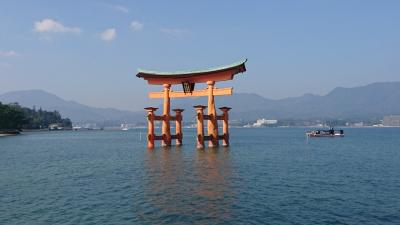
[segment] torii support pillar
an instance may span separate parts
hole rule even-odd
[[[201,105],[197,105],[193,107],[196,109],[197,125],[197,148],[199,149],[203,149],[204,147],[204,127],[203,123],[204,119],[204,109],[208,107]]]
[[[223,112],[222,119],[223,117],[223,125],[222,129],[223,131],[222,140],[223,146],[227,147],[228,145],[229,147],[229,118],[228,111],[232,108],[228,107],[222,107],[218,108]]]
[[[176,144],[177,146],[181,146],[182,144],[182,136],[183,138],[182,129],[182,112],[185,110],[181,109],[173,109],[174,113],[175,111],[176,127]]]
[[[148,142],[147,146],[149,149],[153,149],[154,147],[155,134],[154,131],[154,123],[155,117],[154,112],[159,108],[148,107],[144,109],[148,112],[147,118],[148,120],[148,133],[147,138]]]

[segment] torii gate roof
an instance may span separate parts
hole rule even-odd
[[[166,84],[180,84],[184,82],[197,83],[203,83],[209,81],[217,81],[232,80],[235,75],[246,71],[245,63],[247,62],[247,59],[228,65],[202,70],[185,71],[167,72],[160,72],[138,69],[137,77],[147,80],[149,84],[159,85]]]

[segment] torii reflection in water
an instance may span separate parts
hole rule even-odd
[[[144,221],[157,221],[162,217],[169,218],[169,222],[175,223],[180,222],[186,223],[191,221],[196,217],[196,222],[219,223],[233,220],[232,215],[233,204],[235,197],[235,191],[232,186],[232,173],[231,160],[229,154],[229,149],[220,150],[216,149],[191,151],[185,151],[178,147],[170,147],[161,149],[149,150],[144,164],[143,183],[144,188],[141,196],[136,196],[140,199],[137,204],[135,211],[139,213],[140,219]]]

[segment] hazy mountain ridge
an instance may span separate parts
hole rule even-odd
[[[230,115],[231,119],[254,120],[262,117],[266,118],[285,119],[313,119],[318,118],[322,119],[333,118],[337,119],[366,118],[377,118],[392,114],[400,114],[400,82],[385,82],[381,83],[375,83],[363,86],[351,88],[345,88],[339,87],[334,89],[326,95],[322,96],[310,94],[305,94],[301,96],[275,100],[269,99],[253,93],[239,93],[232,96],[217,96],[215,99],[217,107],[228,106],[233,108]],[[102,122],[106,121],[135,122],[145,122],[145,111],[140,111],[136,112],[126,111],[110,108],[97,108],[88,106],[72,101],[67,101],[54,95],[41,90],[30,90],[28,91],[16,91],[10,92],[0,95],[0,101],[5,103],[18,102],[23,106],[30,107],[36,106],[48,110],[58,110],[63,116],[68,117],[74,122],[85,121]],[[184,99],[179,98],[171,100],[172,108],[184,108],[185,111],[183,115],[186,121],[194,120],[194,113],[193,105],[201,104],[206,106],[207,102],[207,97],[202,97],[198,98]]]
[[[69,118],[74,122],[93,122],[116,121],[133,122],[138,121],[143,118],[144,113],[133,112],[129,111],[120,110],[112,108],[100,108],[87,106],[73,101],[67,101],[57,96],[42,90],[29,90],[25,91],[13,91],[0,95],[0,101],[7,103],[16,102],[23,106],[30,107],[34,106],[37,108],[41,107],[47,110],[57,110],[65,117]]]
[[[400,114],[400,104],[398,104],[400,97],[400,82],[383,82],[381,83],[375,83],[363,86],[351,88],[345,88],[339,87],[334,89],[326,95],[322,96],[310,94],[306,94],[298,97],[293,97],[276,100],[265,98],[255,94],[235,94],[232,96],[216,96],[216,102],[217,106],[229,106],[233,108],[230,118],[244,118],[249,120],[263,117],[267,118],[286,119],[335,118],[344,118],[342,119],[380,117],[391,114]],[[194,104],[207,104],[207,98],[198,98],[194,103],[187,99],[183,99],[175,102],[175,106],[188,109]]]

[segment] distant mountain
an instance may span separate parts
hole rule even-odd
[[[63,117],[68,117],[74,122],[117,122],[130,122],[143,121],[145,113],[143,112],[136,112],[124,111],[111,108],[99,108],[87,106],[73,101],[67,101],[53,94],[40,90],[28,90],[26,91],[16,91],[10,92],[0,95],[0,101],[6,103],[16,102],[23,106],[33,108],[31,107],[41,108],[52,111],[55,110],[59,111]]]
[[[246,121],[253,120],[259,118],[286,119],[362,119],[381,118],[386,115],[395,114],[400,114],[400,82],[386,82],[384,83],[375,83],[364,86],[351,88],[336,88],[326,95],[323,96],[308,94],[298,97],[294,97],[277,100],[268,99],[256,94],[239,93],[232,96],[217,96],[215,99],[217,107],[228,106],[233,108],[230,115],[230,119],[238,119]],[[127,122],[131,123],[136,122],[145,122],[145,111],[136,112],[124,111],[111,108],[99,108],[91,107],[72,101],[67,101],[47,92],[39,90],[31,90],[29,91],[18,91],[10,92],[0,95],[0,101],[7,103],[14,102],[19,102],[22,106],[31,107],[36,106],[48,110],[58,110],[64,117],[68,117],[74,122],[85,121],[102,122],[106,121]],[[185,108],[184,116],[185,121],[193,121],[195,113],[192,105],[202,104],[207,105],[207,97],[199,97],[201,98],[182,99],[178,98],[171,101],[171,108]]]
[[[263,117],[267,118],[286,119],[327,119],[331,118],[338,119],[357,119],[380,118],[385,115],[396,114],[400,114],[400,82],[387,82],[383,83],[375,83],[364,86],[351,88],[336,88],[326,95],[323,96],[308,94],[298,97],[294,97],[277,100],[268,99],[255,94],[235,94],[232,96],[217,96],[215,101],[217,106],[228,106],[234,108],[231,112],[231,118],[248,120],[252,120]],[[193,100],[183,99],[178,99],[172,103],[174,107],[183,108],[187,110],[193,110],[192,106],[196,104],[201,104],[206,105],[208,100],[204,97]]]

